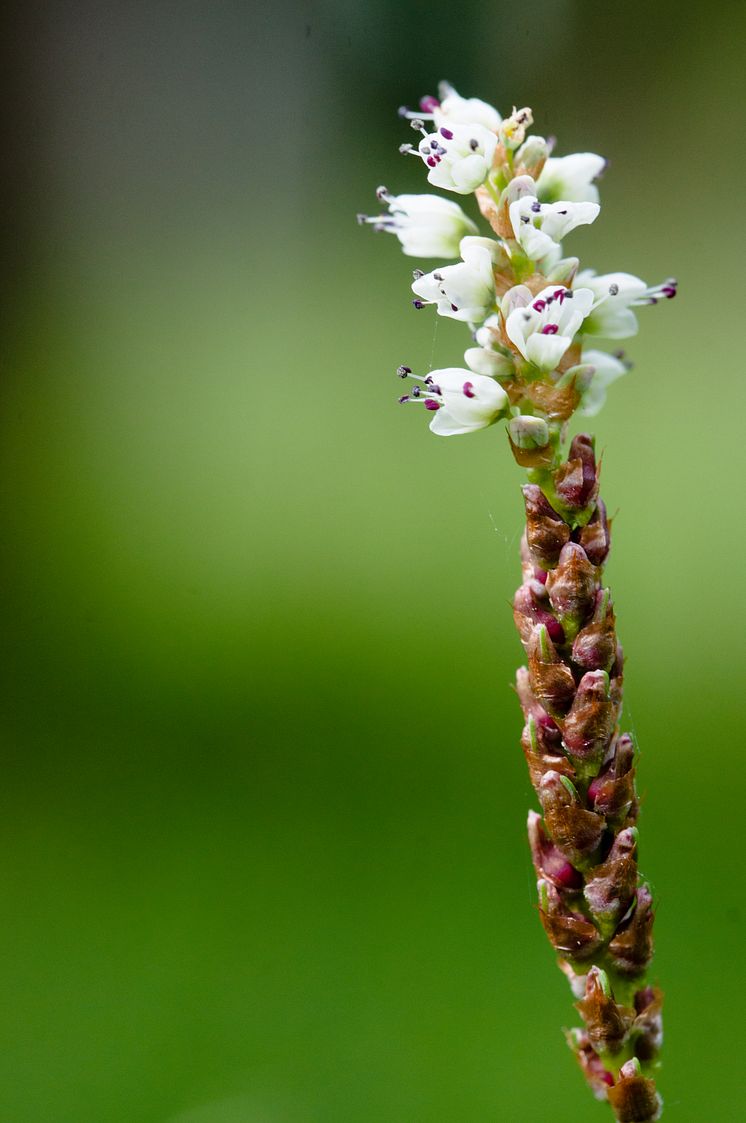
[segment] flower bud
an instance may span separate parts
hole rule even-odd
[[[602,929],[612,927],[627,910],[634,896],[637,885],[637,864],[636,859],[637,833],[634,828],[627,828],[618,834],[605,861],[593,869],[588,875],[583,896]]]
[[[525,647],[527,646],[535,625],[540,624],[545,626],[551,639],[558,643],[564,642],[564,633],[562,627],[547,606],[543,607],[538,601],[534,585],[538,586],[545,594],[544,587],[534,579],[524,583],[518,588],[514,597],[513,608],[513,615],[516,628]]]
[[[562,548],[556,568],[548,576],[547,587],[551,604],[562,624],[568,639],[574,638],[580,628],[588,619],[594,607],[597,589],[596,571],[588,560],[582,547],[573,542],[567,542]]]
[[[606,507],[602,499],[598,499],[596,507],[590,520],[581,530],[579,537],[580,544],[584,549],[589,560],[594,566],[602,566],[606,561],[610,547],[610,533]]]
[[[528,415],[520,415],[510,421],[508,427],[508,437],[515,460],[522,467],[550,467],[554,458],[554,448],[550,443],[550,432],[546,421],[541,418]]]
[[[553,568],[558,562],[561,550],[570,537],[570,529],[563,519],[551,506],[538,485],[528,484],[522,488],[526,510],[526,534],[529,550],[535,561],[544,571]]]
[[[547,272],[547,282],[552,283],[560,284],[569,288],[571,287],[579,266],[579,259],[576,257],[568,257],[560,260]]]
[[[567,1042],[575,1055],[590,1087],[596,1099],[601,1100],[606,1100],[609,1087],[613,1085],[613,1076],[606,1069],[601,1059],[590,1044],[587,1033],[578,1029],[573,1029],[566,1033]]]
[[[662,1110],[662,1101],[656,1090],[654,1081],[642,1075],[639,1061],[635,1058],[622,1065],[618,1081],[607,1090],[607,1098],[615,1113],[618,1123],[653,1123],[660,1118]]]
[[[568,753],[576,764],[581,761],[594,772],[603,759],[617,720],[618,712],[609,695],[609,678],[605,671],[588,671],[580,681],[571,707],[562,724],[563,740]]]
[[[636,902],[631,916],[610,942],[608,947],[609,959],[619,973],[632,977],[642,974],[646,969],[652,957],[653,951],[652,926],[653,921],[652,898],[649,886],[644,884],[637,891]]]
[[[563,955],[578,960],[591,958],[601,945],[601,939],[594,925],[581,914],[570,911],[566,906],[561,894],[552,883],[545,879],[540,879],[537,883],[540,917],[548,937],[554,948]]]
[[[575,682],[570,668],[560,660],[545,625],[537,623],[534,627],[527,644],[530,683],[533,694],[552,717],[559,717],[568,711],[575,693]]]
[[[635,1040],[634,1048],[635,1054],[643,1063],[649,1062],[655,1058],[660,1050],[663,1041],[662,1008],[663,993],[657,988],[646,987],[636,992],[634,999],[634,1004],[637,1015],[633,1024],[632,1030]]]
[[[533,863],[538,877],[544,878],[561,890],[577,891],[582,885],[582,876],[547,836],[542,823],[541,816],[530,810],[528,818],[528,834]]]
[[[514,162],[514,167],[516,174],[524,174],[530,176],[535,180],[538,178],[549,154],[547,142],[543,137],[536,135],[528,138],[515,153]]]
[[[635,1016],[635,1010],[616,1005],[607,974],[596,966],[592,966],[587,976],[585,997],[575,1005],[585,1021],[589,1042],[598,1053],[617,1053],[622,1046]]]
[[[617,651],[617,642],[615,630],[615,619],[608,589],[597,591],[593,619],[579,631],[574,641],[572,651],[572,659],[580,667],[586,670],[599,670],[610,671],[616,659]]]
[[[567,510],[573,512],[576,522],[585,525],[592,516],[598,492],[598,476],[592,439],[586,434],[578,434],[572,441],[569,451],[568,460],[558,468],[554,475],[554,487],[559,500]]]
[[[598,848],[605,830],[605,822],[602,817],[583,807],[573,784],[568,778],[555,771],[546,772],[538,791],[546,825],[552,840],[572,864],[579,868],[587,865],[589,860]]]
[[[627,734],[622,734],[616,741],[611,758],[604,765],[599,775],[592,780],[588,789],[588,800],[594,810],[605,817],[612,827],[624,820],[635,800],[634,773],[633,769],[634,755],[634,747],[631,737]]]

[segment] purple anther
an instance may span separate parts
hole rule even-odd
[[[454,135],[452,131],[444,127],[441,127],[440,130],[441,135],[447,140],[452,140]]]
[[[463,395],[470,399],[476,397],[472,382],[468,381],[463,384]]]
[[[549,335],[554,335],[558,333],[558,324],[550,324],[544,326],[541,330],[540,334]]]
[[[431,95],[426,95],[420,99],[419,105],[421,110],[425,113],[432,113],[441,105],[437,98]]]
[[[427,398],[424,402],[426,408],[431,411],[436,411],[441,408],[440,403],[434,400]]]
[[[538,299],[533,303],[532,307],[534,310],[540,313],[546,308],[546,301],[543,299]]]
[[[434,168],[437,166],[438,160],[431,155],[427,157],[426,162],[429,167]]]

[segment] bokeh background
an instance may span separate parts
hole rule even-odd
[[[744,363],[744,5],[536,0],[531,4],[322,2],[257,4],[212,0],[31,3],[6,8],[2,77],[6,121],[1,422],[4,659],[0,837],[0,1116],[3,1123],[589,1123],[607,1116],[590,1098],[559,1033],[575,1016],[537,919],[523,824],[532,796],[518,746],[519,714],[509,685],[520,653],[509,615],[521,521],[519,477],[497,428],[453,442],[431,438],[420,412],[396,408],[396,365],[443,366],[460,360],[464,328],[410,308],[409,269],[395,242],[354,225],[381,181],[395,191],[424,189],[422,166],[396,154],[407,134],[395,112],[445,78],[503,108],[532,104],[539,132],[560,137],[560,153],[589,149],[609,156],[601,220],[567,242],[589,265],[681,280],[679,300],[642,313],[633,374],[614,388],[596,429],[616,538],[610,569],[628,661],[627,720],[642,746],[642,863],[659,896],[655,976],[667,992],[667,1045],[661,1082],[671,1123],[742,1120],[742,860]]]

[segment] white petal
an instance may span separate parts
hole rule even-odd
[[[606,162],[604,158],[593,153],[578,153],[558,158],[549,157],[546,162],[537,181],[537,195],[541,201],[552,202],[557,200],[598,202],[598,190],[593,182],[605,168]]]
[[[457,192],[464,194],[473,192],[483,183],[489,171],[490,167],[485,158],[476,152],[466,157],[453,163],[451,171],[454,187]]]
[[[550,371],[556,368],[571,342],[571,337],[557,334],[553,335],[536,332],[529,337],[526,346],[526,357],[539,368],[545,371]]]
[[[466,350],[464,357],[466,364],[473,372],[490,378],[509,377],[513,371],[513,364],[506,356],[487,347],[474,347]]]
[[[516,307],[508,316],[505,323],[505,328],[507,336],[525,358],[528,358],[527,349],[527,334],[534,325],[535,317],[524,308]]]
[[[442,407],[435,412],[430,422],[429,428],[434,434],[445,436],[458,435],[474,431],[476,429],[484,427],[483,425],[466,424],[453,417],[446,408]]]
[[[500,125],[502,118],[496,109],[487,103],[477,98],[464,99],[455,90],[451,90],[434,112],[436,124],[441,125],[452,123],[459,123],[468,124],[477,123],[491,130],[496,132]]]

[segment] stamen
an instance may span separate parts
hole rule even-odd
[[[415,308],[419,310],[423,308],[427,302],[422,301],[421,299],[412,299],[412,304]]]
[[[413,280],[417,281],[422,278],[425,274],[423,270],[419,269],[413,269]]]
[[[406,394],[399,397],[398,402],[400,404],[402,404],[410,400],[409,395],[406,395]]]
[[[431,95],[426,95],[420,99],[420,109],[431,117],[435,110],[440,108],[440,103],[437,98]]]
[[[441,127],[440,130],[441,135],[447,140],[452,140],[454,135],[452,131],[444,127]]]
[[[473,138],[469,140],[469,146],[472,151],[476,151],[479,147],[479,142]]]
[[[540,334],[549,335],[554,335],[558,333],[559,329],[557,324],[550,323],[546,325],[541,329]]]
[[[409,367],[404,365],[400,365],[397,369],[397,376],[401,378],[405,378],[413,372]]]
[[[467,398],[472,399],[476,396],[473,387],[473,382],[468,381],[463,384],[463,393]]]
[[[614,283],[609,286],[609,296],[615,296],[619,293],[619,288],[618,284]]]
[[[441,404],[433,399],[425,399],[424,404],[426,408],[431,411],[436,411],[441,408]]]
[[[535,213],[541,213],[542,207],[540,202],[536,201],[531,204],[531,211]]]

